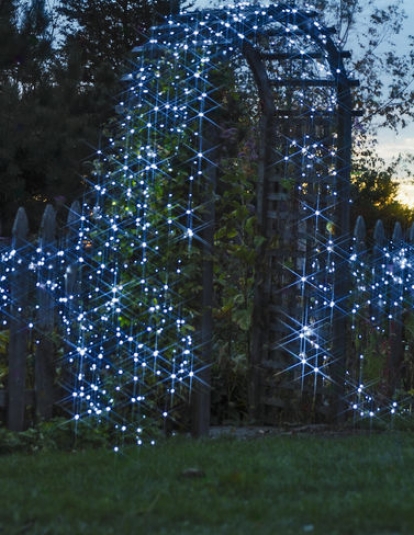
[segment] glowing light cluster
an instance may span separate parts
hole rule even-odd
[[[337,318],[349,315],[361,348],[366,341],[368,323],[380,336],[413,300],[412,249],[394,243],[393,248],[377,247],[371,269],[359,244],[350,255],[349,243],[337,225],[339,209],[350,200],[344,194],[344,151],[338,131],[338,87],[343,92],[346,75],[339,57],[333,69],[330,35],[309,10],[302,13],[290,6],[243,2],[234,7],[182,13],[153,28],[146,44],[136,48],[131,72],[124,77],[125,90],[116,109],[118,117],[109,146],[98,151],[93,187],[80,208],[72,212],[65,243],[53,249],[41,244],[26,255],[3,252],[0,267],[1,322],[4,329],[8,324],[12,309],[5,281],[13,272],[15,263],[25,258],[39,290],[57,301],[64,341],[60,382],[67,391],[62,404],[76,422],[92,421],[109,427],[117,450],[125,442],[140,444],[154,440],[154,426],[162,429],[173,416],[176,407],[187,403],[200,369],[201,337],[199,333],[199,260],[205,209],[205,183],[214,160],[214,149],[223,139],[209,139],[209,127],[219,132],[220,69],[236,66],[242,76],[248,69],[244,52],[250,45],[265,66],[272,97],[271,140],[263,139],[271,154],[266,163],[264,215],[268,248],[266,260],[268,294],[264,312],[274,318],[261,348],[267,347],[275,375],[298,387],[301,396],[322,406],[339,379],[331,374],[341,357],[335,347]],[[375,400],[361,350],[357,362],[347,361],[347,409],[371,417],[384,407]],[[337,281],[351,264],[352,285],[338,292]],[[41,319],[33,311],[28,321],[33,337]],[[386,408],[394,415],[399,406],[384,393]],[[265,103],[256,104],[259,116]]]
[[[348,363],[349,397],[356,418],[379,418],[385,415],[402,416],[410,414],[412,410],[410,368],[413,341],[410,328],[413,305],[413,226],[404,237],[400,224],[396,223],[392,238],[387,240],[381,221],[377,222],[374,234],[374,245],[370,248],[366,243],[364,220],[360,217],[355,228],[353,253],[350,259],[353,281],[352,289],[351,326],[354,338],[354,344],[357,350],[353,360]]]
[[[71,350],[68,356],[74,387],[71,393],[75,420],[89,415],[110,421],[123,436],[129,431],[140,443],[142,423],[148,412],[166,417],[178,399],[186,397],[197,374],[197,341],[193,340],[192,297],[181,292],[182,281],[192,280],[191,267],[204,223],[202,190],[207,169],[214,164],[214,147],[220,140],[211,141],[206,134],[209,124],[220,130],[214,116],[220,104],[216,96],[220,88],[216,70],[243,56],[244,43],[248,42],[259,51],[267,65],[270,83],[275,85],[274,99],[278,108],[292,101],[303,132],[299,137],[289,128],[275,129],[280,141],[273,146],[275,174],[280,173],[279,184],[290,179],[297,195],[306,252],[291,270],[300,276],[303,305],[301,318],[286,317],[287,334],[282,342],[285,351],[298,360],[303,388],[307,377],[311,375],[315,390],[318,381],[327,377],[326,367],[331,359],[328,323],[336,306],[333,284],[336,248],[330,223],[337,202],[335,129],[326,128],[336,106],[336,82],[342,71],[332,73],[322,46],[326,41],[325,30],[309,15],[314,42],[304,25],[303,15],[288,7],[262,7],[245,3],[234,8],[183,13],[154,28],[146,44],[135,49],[137,59],[131,72],[125,76],[126,90],[117,108],[119,123],[111,141],[111,147],[99,155],[102,172],[95,179],[95,200],[86,204],[79,238],[83,262],[79,297],[70,301],[71,312],[65,318]],[[322,93],[315,91],[313,81],[323,77],[333,86]],[[292,92],[282,84],[289,77],[300,80]],[[75,330],[69,319],[75,307],[78,320]],[[274,49],[282,51],[280,62],[272,58]],[[281,125],[290,123],[288,111],[282,118]],[[292,58],[289,69],[287,73],[285,59]]]
[[[202,190],[207,168],[213,164],[214,145],[205,134],[209,124],[220,129],[214,118],[220,103],[216,97],[221,83],[217,71],[242,58],[246,42],[259,51],[265,63],[280,118],[275,130],[273,183],[276,189],[269,193],[278,211],[287,198],[284,190],[291,188],[296,192],[296,205],[288,207],[292,218],[283,220],[284,232],[293,227],[302,251],[291,266],[291,284],[298,287],[297,297],[302,300],[301,313],[292,316],[291,307],[281,299],[284,331],[278,343],[291,358],[285,370],[294,368],[304,387],[309,376],[316,392],[317,383],[328,378],[327,366],[331,359],[331,343],[328,327],[337,302],[332,283],[336,264],[336,251],[331,224],[337,200],[335,128],[327,128],[336,106],[336,84],[343,71],[332,73],[323,47],[327,39],[324,29],[309,11],[307,18],[292,7],[245,3],[229,8],[182,13],[153,28],[146,44],[136,49],[136,62],[125,78],[126,90],[116,109],[119,119],[108,149],[98,151],[99,171],[93,179],[94,191],[86,200],[78,215],[79,233],[68,238],[73,251],[65,258],[57,259],[66,284],[48,290],[58,294],[66,344],[63,365],[67,396],[63,403],[77,421],[89,418],[109,425],[117,436],[142,443],[146,417],[165,420],[177,403],[188,400],[193,380],[197,380],[198,344],[194,329],[194,296],[183,294],[184,280],[200,284],[192,268],[204,223]],[[311,84],[322,77],[329,82],[322,92]],[[42,283],[48,285],[47,264],[41,261]],[[291,91],[285,82],[293,77],[300,81]],[[279,281],[274,285],[283,292]]]

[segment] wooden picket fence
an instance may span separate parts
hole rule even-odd
[[[70,208],[67,223],[63,233],[57,231],[56,213],[52,205],[47,205],[43,215],[40,231],[36,241],[29,236],[29,228],[27,215],[23,207],[18,210],[13,227],[11,241],[2,242],[0,272],[0,296],[1,300],[0,317],[2,333],[3,349],[7,354],[8,369],[3,371],[7,376],[7,389],[0,389],[0,406],[5,412],[8,429],[21,432],[27,425],[26,406],[32,406],[37,418],[45,420],[52,418],[54,404],[59,396],[55,382],[56,364],[56,340],[60,329],[57,305],[59,298],[71,295],[76,278],[76,269],[79,252],[78,248],[80,211],[79,202],[74,202]],[[34,362],[31,371],[33,375],[32,388],[27,388],[28,360]]]
[[[0,362],[0,380],[6,376],[6,381],[0,388],[0,408],[9,429],[20,432],[28,426],[27,406],[36,419],[45,420],[52,418],[56,404],[64,395],[56,380],[56,346],[65,348],[60,309],[66,307],[70,296],[74,294],[78,278],[79,258],[88,246],[78,239],[81,221],[80,203],[76,202],[70,208],[67,222],[63,230],[57,228],[55,209],[49,205],[45,209],[38,237],[34,240],[29,234],[28,218],[24,209],[20,207],[16,216],[11,240],[3,240],[0,244]],[[413,271],[414,253],[414,226],[404,235],[401,225],[397,223],[390,239],[386,237],[382,223],[378,222],[371,238],[367,239],[364,220],[359,216],[354,233],[353,249],[350,253],[349,264],[352,282],[349,305],[350,338],[348,352],[347,372],[353,385],[363,385],[368,379],[384,398],[390,399],[398,389],[414,389],[414,338],[414,315],[413,311],[414,289]],[[372,390],[369,396],[355,388],[355,395],[361,406],[373,397]],[[373,377],[373,361],[378,362],[377,370],[380,377]]]
[[[348,372],[353,371],[355,385],[371,385],[371,392],[366,394],[366,398],[372,404],[373,392],[389,403],[398,398],[405,397],[410,398],[414,385],[414,224],[404,233],[400,222],[395,223],[391,237],[387,237],[381,220],[376,223],[369,247],[364,219],[359,217],[356,223],[354,234],[354,245],[350,261],[350,265],[353,284],[349,311],[353,333],[350,350],[351,357]],[[376,369],[377,377],[373,376],[372,368]]]

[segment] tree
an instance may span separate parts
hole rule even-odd
[[[38,149],[48,140],[43,136],[43,126],[36,121],[42,116],[41,111],[47,99],[48,85],[45,80],[49,62],[53,56],[51,36],[48,31],[49,21],[43,0],[34,0],[18,14],[16,2],[3,2],[0,7],[0,24],[4,29],[4,46],[1,61],[2,70],[0,74],[2,81],[2,90],[0,96],[1,132],[0,148],[1,158],[0,172],[1,178],[1,209],[3,222],[8,232],[10,225],[10,219],[18,205],[24,203],[29,195],[29,191],[38,192],[45,180],[36,164],[43,151]]]
[[[16,0],[1,1],[0,8],[0,74],[3,81],[9,77],[17,66],[17,61],[16,50],[19,45],[19,36],[16,25],[17,14],[16,11]]]
[[[33,0],[18,11],[18,4],[10,0],[0,4],[1,47],[0,60],[2,87],[0,95],[1,134],[0,147],[0,213],[3,234],[9,234],[17,207],[21,205],[27,206],[32,230],[37,229],[45,201],[60,209],[89,188],[94,158],[102,142],[102,133],[104,126],[112,115],[121,86],[119,77],[125,72],[129,51],[143,40],[145,31],[155,20],[160,10],[165,14],[169,8],[169,2],[115,2],[77,1],[67,2],[59,9],[58,32],[56,20],[44,0]]]
[[[391,170],[387,169],[381,170],[377,170],[373,168],[362,168],[355,170],[352,179],[352,195],[353,199],[352,210],[352,219],[354,223],[359,215],[363,215],[365,221],[369,231],[373,231],[375,224],[378,219],[382,219],[387,228],[391,229],[395,220],[391,221],[399,215],[397,208],[398,204],[396,200],[398,186],[394,180]]]
[[[407,37],[404,48],[399,47],[396,37],[405,31],[404,23],[406,15],[402,2],[391,1],[379,4],[373,0],[366,1],[356,0],[317,0],[314,4],[316,11],[323,13],[327,26],[332,25],[341,48],[351,50],[351,56],[348,62],[351,71],[360,82],[359,88],[355,92],[355,108],[363,113],[357,123],[364,126],[364,133],[373,135],[378,127],[397,129],[405,126],[414,115],[414,110],[411,104],[414,94],[411,84],[414,70],[414,60],[413,37]],[[295,2],[296,8],[308,2]]]
[[[354,109],[357,113],[354,120],[352,170],[353,179],[352,190],[353,203],[352,214],[352,224],[358,215],[364,215],[369,229],[378,217],[384,219],[384,224],[391,225],[399,217],[410,218],[410,210],[401,206],[396,199],[398,186],[397,181],[406,170],[403,166],[407,164],[396,153],[393,164],[383,162],[378,153],[377,135],[380,128],[386,128],[398,131],[408,125],[414,117],[414,108],[412,104],[414,93],[411,84],[414,73],[414,58],[413,37],[406,37],[404,48],[399,47],[397,37],[406,31],[404,24],[406,18],[403,3],[394,1],[384,2],[353,0],[338,1],[334,0],[316,0],[311,7],[323,14],[327,27],[331,26],[337,41],[342,49],[351,51],[350,57],[346,61],[347,70],[359,81],[359,86],[353,89],[353,99]],[[297,8],[308,8],[310,3],[301,0],[288,3]]]
[[[120,0],[116,2],[108,0],[67,0],[57,10],[60,17],[60,30],[63,36],[58,52],[58,58],[53,71],[56,83],[56,99],[62,103],[66,120],[63,130],[70,133],[72,150],[67,171],[72,174],[72,182],[78,182],[78,187],[73,187],[73,193],[78,194],[84,185],[87,190],[94,182],[94,161],[98,152],[110,143],[105,135],[108,131],[107,127],[114,117],[114,111],[124,87],[121,80],[129,67],[132,49],[145,41],[148,28],[168,15],[171,4],[169,0]]]
[[[63,45],[60,51],[63,69],[62,77],[68,68],[77,78],[77,89],[94,123],[101,126],[111,117],[118,95],[121,90],[120,79],[127,69],[131,50],[144,42],[148,28],[169,13],[170,0],[120,0],[116,2],[108,0],[67,0],[57,9],[64,21],[62,28],[64,39]]]

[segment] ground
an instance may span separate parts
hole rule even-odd
[[[303,434],[301,435],[344,436],[354,434],[372,434],[373,430],[362,430],[349,427],[340,427],[324,424],[315,424],[311,425],[287,425],[283,427],[267,426],[211,426],[209,435],[212,439],[221,436],[228,436],[242,439],[273,435],[288,436]]]

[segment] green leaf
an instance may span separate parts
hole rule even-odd
[[[2,330],[4,331],[0,331],[0,353],[2,354],[6,354],[7,352],[9,342],[10,338],[10,331],[8,330]]]
[[[233,311],[232,318],[233,320],[240,329],[244,331],[248,331],[250,329],[252,322],[252,316],[250,308],[249,309],[237,310]]]

